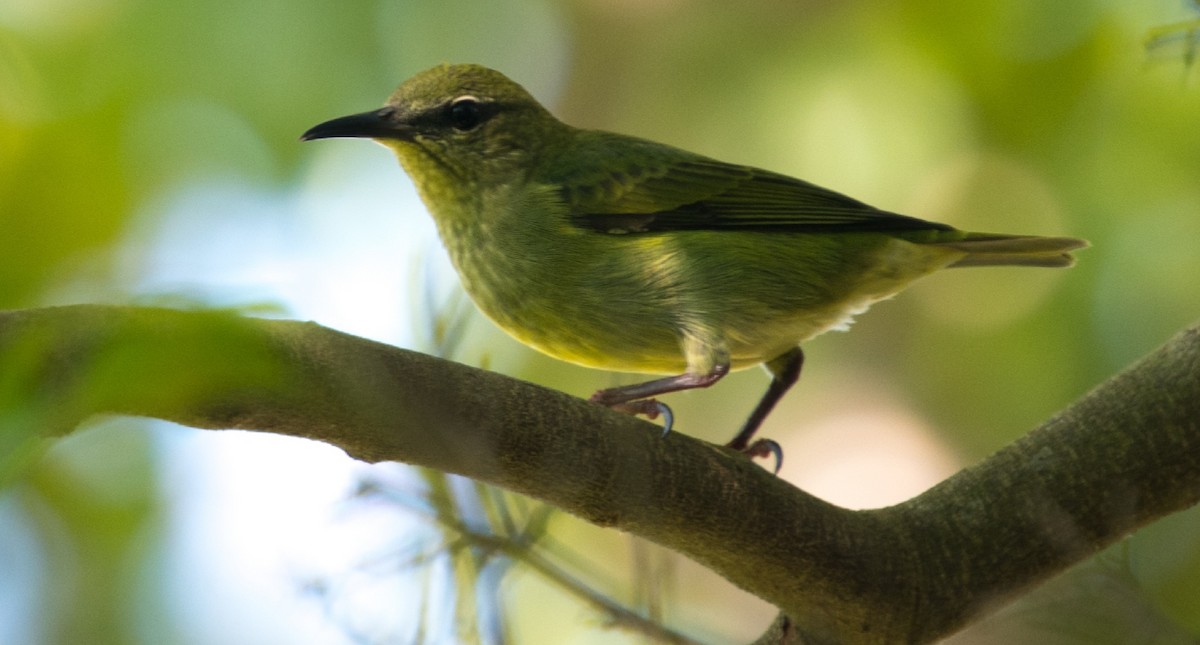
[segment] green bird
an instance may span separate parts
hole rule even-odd
[[[653,398],[666,393],[711,386],[732,370],[764,364],[773,377],[768,389],[728,447],[756,456],[783,456],[775,441],[751,439],[769,412],[798,379],[804,357],[799,344],[826,331],[842,328],[873,303],[893,296],[915,280],[942,268],[1004,265],[1067,267],[1075,261],[1069,252],[1088,245],[1075,238],[977,233],[882,210],[813,184],[762,169],[728,163],[652,141],[614,133],[576,128],[559,121],[522,87],[497,71],[470,63],[429,68],[401,84],[381,109],[330,120],[307,130],[301,140],[341,137],[371,138],[394,151],[431,214],[466,291],[485,314],[516,339],[553,357],[590,367],[669,376],[595,392],[590,400],[623,411],[652,417],[670,410]]]

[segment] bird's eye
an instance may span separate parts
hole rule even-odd
[[[473,96],[464,96],[456,99],[448,105],[447,114],[450,125],[458,131],[469,131],[478,126],[484,119],[483,111],[480,102]]]

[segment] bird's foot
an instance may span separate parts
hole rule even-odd
[[[752,459],[762,457],[774,456],[776,462],[772,473],[777,475],[782,466],[783,458],[783,452],[781,447],[776,441],[769,439],[758,439],[743,448],[739,451],[746,455]]]
[[[614,410],[636,416],[640,415],[652,420],[662,416],[664,420],[664,428],[661,436],[665,436],[672,431],[674,416],[672,410],[665,404],[653,399],[641,399],[616,403],[607,403],[599,396],[606,391],[602,390],[591,397],[590,401],[604,405]]]

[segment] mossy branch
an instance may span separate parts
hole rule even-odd
[[[1154,519],[1188,507],[1200,500],[1200,328],[1189,329],[1013,444],[910,501],[881,510],[852,511],[835,507],[794,488],[743,456],[679,433],[662,438],[655,426],[552,390],[330,330],[311,323],[246,318],[224,313],[102,306],[73,306],[0,312],[0,447],[69,432],[92,414],[109,413],[157,417],[200,428],[255,430],[324,441],[363,461],[396,460],[457,473],[533,496],[600,525],[626,530],[689,556],[783,611],[763,642],[926,642],[946,635]]]

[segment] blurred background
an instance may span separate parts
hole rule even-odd
[[[861,317],[850,334],[831,333],[808,344],[804,377],[761,431],[781,443],[789,457],[780,476],[825,499],[851,507],[879,507],[905,499],[1007,444],[1200,316],[1200,71],[1191,66],[1200,37],[1197,6],[1176,0],[795,1],[643,0],[397,0],[345,3],[304,1],[4,0],[0,5],[0,309],[91,302],[239,309],[252,314],[303,319],[542,383],[580,396],[636,377],[585,370],[536,355],[500,333],[465,301],[414,189],[385,149],[356,140],[299,144],[297,135],[321,120],[377,107],[402,79],[440,62],[477,62],[503,70],[571,124],[619,131],[808,179],[882,207],[975,230],[1077,236],[1093,242],[1072,271],[994,269],[939,273]],[[138,419],[102,418],[20,463],[0,493],[0,643],[642,643],[660,622],[675,642],[742,643],[759,635],[776,612],[697,565],[650,545],[472,482],[390,464],[364,465],[325,445],[252,433],[206,432]],[[1200,633],[1200,511],[1166,518],[954,639],[955,643],[1183,643]],[[761,394],[768,377],[751,369],[702,392],[671,395],[679,432],[725,441]]]

